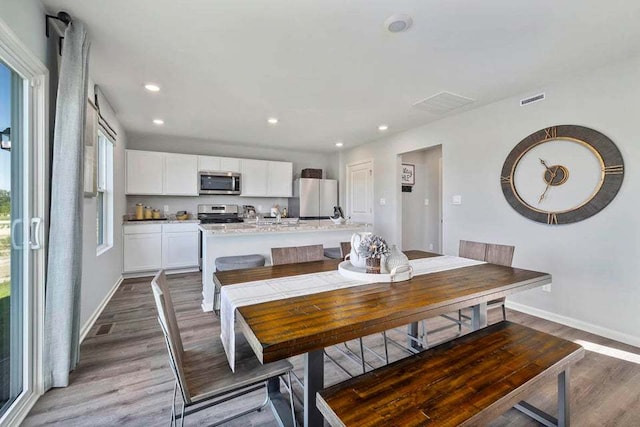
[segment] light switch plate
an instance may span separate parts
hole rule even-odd
[[[165,214],[169,212],[169,205],[164,205],[164,212]]]
[[[380,198],[380,202],[379,200],[380,205],[386,205],[386,199],[384,198]]]
[[[551,292],[551,284],[547,284],[542,286],[542,290],[545,292]]]
[[[427,198],[424,199],[424,204],[425,206],[429,206],[429,199]]]
[[[458,205],[462,204],[462,200],[461,195],[454,195],[452,198],[452,204],[457,205]]]

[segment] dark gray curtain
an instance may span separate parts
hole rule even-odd
[[[82,22],[73,21],[65,31],[59,75],[54,128],[51,191],[51,204],[45,310],[45,388],[68,386],[70,371],[74,369],[79,360],[80,300],[80,291],[82,263],[83,183],[84,124],[87,101],[89,41]]]

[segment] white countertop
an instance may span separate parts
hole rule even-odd
[[[123,225],[130,225],[153,224],[175,224],[190,223],[194,223],[199,224],[200,220],[196,219],[180,220],[172,219],[162,220],[156,219],[158,220],[123,220]]]
[[[216,235],[227,236],[234,235],[287,233],[337,231],[362,231],[369,225],[362,223],[353,223],[337,225],[329,220],[301,220],[298,224],[294,225],[277,224],[263,225],[258,225],[254,223],[214,224],[202,224],[198,227],[207,235]]]

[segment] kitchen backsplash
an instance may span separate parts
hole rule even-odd
[[[239,206],[242,213],[242,205],[253,205],[258,212],[268,215],[272,206],[276,204],[280,205],[281,209],[288,205],[288,198],[258,198],[218,195],[185,197],[157,196],[127,196],[127,213],[135,213],[135,204],[140,203],[146,206],[150,206],[164,212],[164,207],[168,205],[168,210],[170,214],[175,214],[177,211],[186,210],[194,216],[197,214],[197,204],[235,204]]]

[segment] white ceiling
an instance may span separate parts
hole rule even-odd
[[[113,105],[123,126],[130,132],[170,134],[256,145],[327,151],[337,150],[333,143],[342,139],[346,148],[381,137],[377,125],[388,123],[390,134],[439,118],[412,107],[413,103],[444,90],[475,99],[472,108],[512,95],[538,90],[544,83],[640,53],[640,2],[625,0],[348,0],[82,0],[43,0],[47,8],[53,12],[64,10],[86,22],[92,42],[91,73]],[[399,12],[413,16],[413,26],[405,33],[391,34],[382,27],[386,18]],[[154,95],[143,88],[144,82],[157,82],[163,90]],[[276,126],[267,125],[266,118],[276,116],[281,122]],[[153,117],[166,120],[162,128],[152,124]]]

